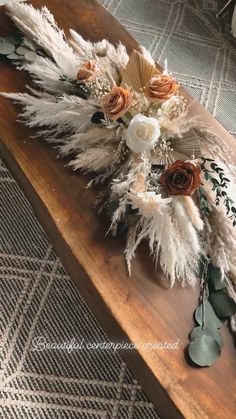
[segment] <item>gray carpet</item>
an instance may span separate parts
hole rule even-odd
[[[68,419],[119,418],[151,419],[159,417],[153,407],[146,398],[139,385],[119,356],[107,351],[89,351],[79,350],[69,353],[65,350],[53,350],[33,351],[36,337],[43,336],[47,342],[70,342],[74,337],[77,341],[106,341],[107,337],[71,282],[36,219],[29,204],[4,165],[0,165],[0,271],[3,318],[1,322],[2,392],[2,418]],[[214,16],[217,2],[212,0],[201,1],[131,0],[103,0],[102,2],[140,42],[149,48],[158,60],[163,62],[164,58],[168,58],[171,70],[181,83],[228,128],[231,133],[236,134],[236,108],[235,103],[236,81],[236,55],[235,42],[225,31],[228,27],[228,18],[217,21]]]

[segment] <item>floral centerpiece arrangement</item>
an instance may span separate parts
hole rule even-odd
[[[29,71],[36,88],[29,88],[29,93],[3,94],[24,105],[23,115],[30,127],[39,127],[39,135],[53,144],[58,144],[61,156],[69,156],[72,169],[95,173],[93,182],[103,184],[103,189],[98,198],[100,207],[111,216],[110,232],[115,235],[118,229],[123,231],[127,238],[125,254],[128,270],[131,275],[131,261],[140,242],[146,239],[155,264],[159,263],[172,287],[177,280],[183,285],[200,284],[199,305],[195,313],[196,326],[190,336],[189,355],[196,364],[203,366],[211,365],[221,353],[222,340],[219,330],[224,320],[230,317],[232,329],[235,330],[236,294],[236,208],[228,192],[228,186],[233,175],[229,168],[230,152],[224,143],[195,117],[189,117],[187,102],[180,92],[180,86],[168,70],[167,63],[162,73],[156,66],[150,54],[142,47],[128,56],[125,46],[120,43],[115,47],[106,40],[94,43],[84,40],[76,31],[70,30],[71,37],[68,41],[45,6],[39,11],[28,5],[10,0],[5,9],[20,31],[20,36],[0,39],[0,54],[14,62],[18,69]]]

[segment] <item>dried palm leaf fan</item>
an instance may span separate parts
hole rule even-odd
[[[128,62],[127,66],[121,72],[122,80],[122,84],[128,86],[132,88],[139,93],[150,79],[161,72],[153,65],[142,55],[137,51],[133,50]]]

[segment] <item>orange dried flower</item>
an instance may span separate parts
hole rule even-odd
[[[96,72],[97,66],[95,61],[91,60],[87,62],[79,69],[79,70],[77,74],[77,80],[82,83],[90,80],[93,78]]]
[[[120,117],[125,114],[128,108],[130,107],[132,99],[132,96],[129,90],[122,87],[120,87],[114,86],[111,91],[104,96],[103,99],[102,103],[104,112],[106,116],[112,120],[116,120]]]
[[[169,99],[175,94],[179,87],[179,86],[176,81],[172,76],[168,75],[157,75],[150,79],[148,83],[146,84],[145,89],[145,93],[148,98],[151,102],[160,101],[164,101]]]

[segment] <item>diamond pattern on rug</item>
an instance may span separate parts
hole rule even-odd
[[[218,2],[211,0],[206,1],[200,0],[196,1],[192,0],[128,0],[102,0],[101,2],[125,27],[139,42],[145,46],[162,65],[167,57],[170,70],[173,74],[201,104],[209,110],[226,128],[231,134],[236,135],[236,47],[236,42],[229,33],[224,32],[225,27],[222,23],[224,19],[216,19],[216,13],[218,9]]]
[[[58,344],[78,342],[108,342],[107,337],[68,276],[35,218],[32,209],[5,166],[0,163],[0,186],[1,206],[0,229],[0,271],[1,293],[1,388],[2,404],[0,410],[3,418],[75,419],[118,418],[145,418],[156,419],[158,416],[152,405],[146,398],[141,388],[119,356],[111,351],[101,351],[80,349],[69,351],[63,348],[59,350],[47,349],[41,350],[43,346],[42,338],[45,342]]]

